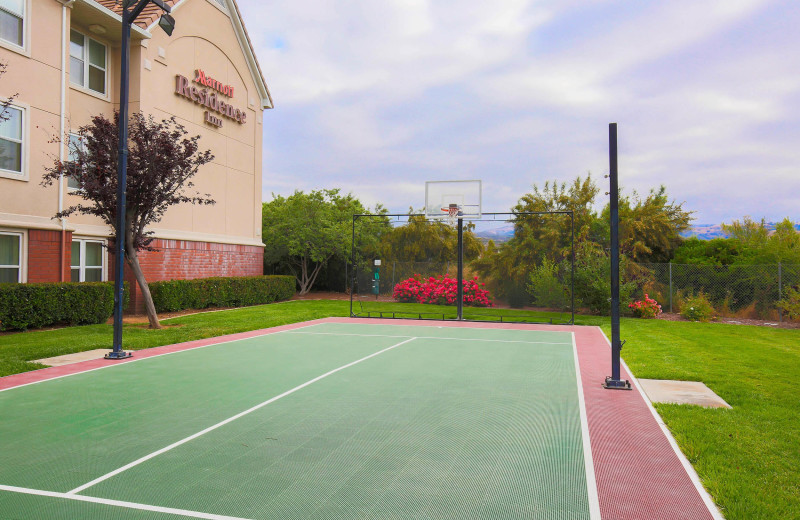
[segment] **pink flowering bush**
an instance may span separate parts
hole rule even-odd
[[[654,318],[662,313],[661,305],[654,299],[650,298],[648,294],[644,294],[644,300],[635,301],[628,306],[636,317],[643,318]]]
[[[446,275],[424,279],[418,274],[395,285],[393,293],[394,299],[400,302],[447,305],[455,305],[457,296],[457,280]],[[485,307],[493,307],[488,290],[483,288],[486,284],[478,282],[477,276],[472,279],[463,281],[463,303],[470,306]]]

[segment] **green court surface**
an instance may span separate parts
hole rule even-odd
[[[585,438],[573,337],[568,332],[324,323],[142,359],[0,392],[0,517],[7,519],[105,519],[242,518],[246,519],[427,518],[597,519],[596,492]]]

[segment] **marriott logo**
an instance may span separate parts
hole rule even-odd
[[[194,82],[204,85],[205,84],[197,80],[202,77],[208,84],[208,88],[199,88],[191,83],[187,77],[177,74],[175,92],[178,95],[209,109],[205,114],[205,121],[220,128],[223,122],[223,117],[233,120],[241,124],[245,124],[247,115],[246,111],[235,107],[222,98],[222,96],[232,96],[233,86],[223,85],[219,82],[209,78],[199,70]]]
[[[194,82],[210,88],[232,98],[234,95],[234,87],[231,85],[225,85],[217,80],[206,75],[202,69],[197,69],[195,72],[195,77],[193,81]]]

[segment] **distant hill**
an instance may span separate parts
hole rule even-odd
[[[513,237],[514,231],[514,224],[508,223],[499,226],[480,229],[476,229],[475,234],[477,237],[485,241],[492,240],[497,243],[505,242],[506,241]]]
[[[685,232],[680,234],[683,238],[696,237],[702,240],[709,240],[717,238],[726,238],[729,236],[722,230],[721,225],[711,224],[696,224]],[[776,223],[772,222],[767,222],[766,226],[769,231],[774,231]],[[794,228],[800,232],[800,223],[796,223]]]
[[[717,238],[727,238],[728,236],[722,229],[720,224],[696,224],[686,231],[680,234],[684,238],[696,237],[702,240],[709,240]],[[514,225],[509,223],[495,227],[480,229],[476,230],[476,236],[485,241],[492,240],[498,243],[507,241],[513,236],[514,230]],[[770,222],[766,224],[770,231],[774,230],[776,223]],[[800,232],[800,222],[794,226]]]
[[[680,234],[684,238],[696,237],[702,240],[709,240],[717,238],[726,238],[729,236],[722,231],[721,225],[715,224],[698,224],[693,226],[688,230]]]

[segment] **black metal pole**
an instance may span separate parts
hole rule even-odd
[[[574,326],[575,320],[575,309],[574,286],[575,262],[575,256],[574,243],[575,239],[574,212],[570,212],[571,226],[571,273],[570,290],[571,298],[571,317],[570,324]]]
[[[457,222],[457,300],[457,320],[463,320],[463,241],[463,219],[458,217]]]
[[[620,353],[622,346],[620,335],[619,266],[619,211],[618,200],[619,196],[618,179],[617,124],[612,122],[609,126],[610,200],[610,234],[611,242],[610,246],[611,274],[611,323],[612,375],[606,378],[604,386],[610,389],[630,389],[630,384],[627,380],[623,381],[620,378]]]
[[[357,283],[356,276],[357,271],[355,261],[355,231],[357,215],[353,215],[352,235],[351,252],[351,265],[352,263],[350,286],[350,316],[353,317],[353,300],[356,283]]]
[[[165,12],[169,13],[171,8],[164,4],[162,0],[138,0],[122,0],[120,79],[118,144],[117,184],[117,218],[115,248],[115,279],[114,302],[113,337],[113,350],[104,357],[108,359],[120,359],[131,357],[132,353],[122,351],[122,327],[124,292],[125,237],[126,233],[126,186],[127,182],[128,130],[130,39],[132,24],[150,2],[154,3]],[[135,3],[133,9],[129,10],[129,6]],[[168,35],[172,32],[170,28]]]
[[[122,350],[122,329],[124,280],[126,209],[126,190],[128,123],[129,80],[130,34],[133,20],[125,2],[123,1],[121,57],[119,124],[118,132],[117,205],[117,217],[115,251],[115,275],[113,351],[105,356],[108,359],[123,359],[133,355]]]

